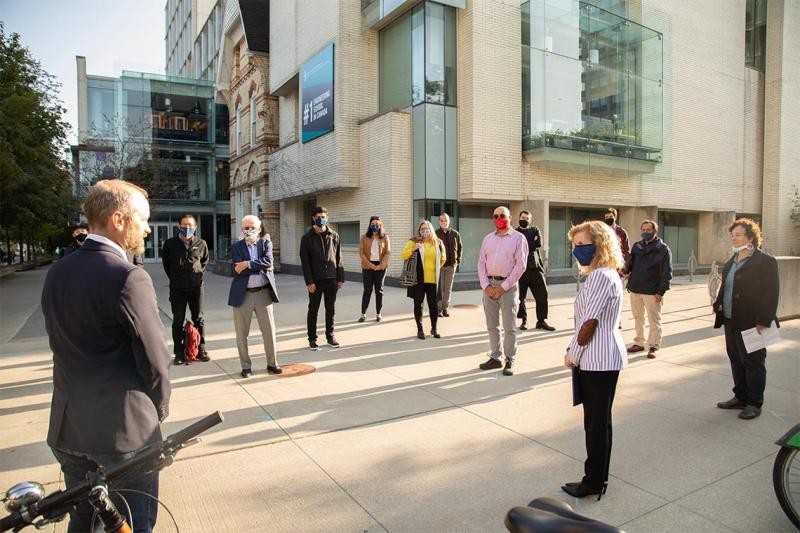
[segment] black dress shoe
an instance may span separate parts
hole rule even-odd
[[[744,409],[746,406],[746,402],[735,397],[734,397],[729,400],[723,402],[719,402],[716,404],[718,408],[725,409]]]
[[[267,369],[268,373],[277,374],[279,374],[278,375],[283,373],[283,369],[279,366],[269,366],[268,364]]]
[[[496,359],[490,357],[486,362],[480,364],[479,367],[482,370],[489,370],[501,368],[503,365],[500,360]]]
[[[208,355],[206,347],[204,345],[200,345],[198,351],[198,355],[197,359],[202,362],[206,362],[210,361],[210,357]]]
[[[450,317],[450,315],[448,311],[447,310],[443,310],[441,316],[446,317]]]
[[[361,323],[362,323],[366,321],[366,316],[363,314],[359,317],[358,322]]]
[[[543,321],[538,321],[536,325],[536,329],[539,329],[549,331],[555,331],[556,328],[555,328],[547,323],[546,321],[542,320]]]
[[[250,369],[243,369],[240,374],[241,377],[243,378],[247,378],[251,376],[252,374],[252,370]]]
[[[563,491],[577,498],[582,498],[589,495],[598,495],[598,502],[606,491],[607,485],[600,489],[592,489],[581,483],[576,484],[568,483],[561,487]]]
[[[519,327],[520,330],[527,330],[528,328],[527,323],[526,319],[525,321],[524,319]]]
[[[178,366],[186,364],[183,358],[181,358],[175,357],[174,361],[174,365]]]
[[[421,340],[425,340],[425,338],[426,338],[423,330],[418,330],[417,334],[417,338]]]
[[[512,376],[514,373],[512,367],[513,364],[511,360],[507,360],[503,371],[503,375],[508,376]]]
[[[738,418],[742,419],[747,420],[753,419],[761,415],[761,408],[752,405],[748,405],[738,414]]]
[[[436,329],[432,329],[431,332],[432,337],[439,339],[441,336],[437,331]]]

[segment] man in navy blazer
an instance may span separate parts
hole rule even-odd
[[[260,238],[261,221],[257,216],[247,215],[242,220],[242,229],[243,239],[232,244],[230,249],[234,272],[233,278],[229,293],[228,305],[233,306],[233,316],[239,356],[242,368],[241,375],[245,379],[252,374],[252,367],[247,340],[253,313],[255,313],[261,332],[267,360],[267,372],[280,375],[283,371],[276,361],[276,335],[272,304],[279,302],[273,270],[273,261],[272,244],[268,234]]]

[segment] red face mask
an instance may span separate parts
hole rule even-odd
[[[497,229],[499,230],[503,230],[507,228],[509,223],[509,222],[508,218],[494,218],[494,223]]]

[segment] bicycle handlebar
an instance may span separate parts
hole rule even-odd
[[[129,459],[108,468],[102,477],[102,483],[110,485],[136,473],[146,474],[168,465],[168,461],[190,440],[223,421],[223,415],[218,411],[207,416],[161,441],[144,448]],[[33,504],[23,511],[18,511],[0,519],[0,532],[25,527],[38,517],[53,518],[64,514],[65,509],[86,498],[89,492],[97,483],[87,480],[69,489],[55,492]]]

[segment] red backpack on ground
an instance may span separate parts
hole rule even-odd
[[[191,321],[187,321],[184,327],[184,341],[185,353],[184,358],[186,364],[196,361],[198,356],[200,341],[200,334],[198,330]]]

